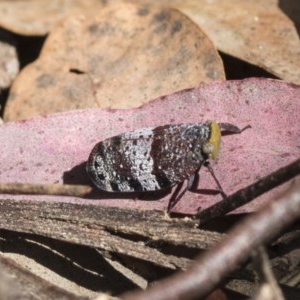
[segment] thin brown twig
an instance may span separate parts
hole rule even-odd
[[[152,286],[147,291],[129,292],[120,297],[122,300],[151,300],[188,299],[203,298],[215,289],[220,283],[227,276],[249,257],[252,251],[262,244],[270,241],[300,216],[300,189],[298,180],[298,185],[294,184],[283,196],[276,200],[272,201],[260,211],[255,214],[250,216],[233,228],[220,244],[210,250],[205,252],[195,260],[191,268],[184,272],[177,273],[173,276],[159,282]]]
[[[82,197],[88,194],[92,191],[92,187],[85,185],[72,185],[50,184],[35,184],[13,183],[0,183],[0,194],[23,194],[54,195],[71,196]]]

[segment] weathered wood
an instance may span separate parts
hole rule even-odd
[[[219,241],[222,235],[198,229],[196,221],[189,219],[172,219],[160,211],[147,211],[124,209],[113,207],[103,207],[95,205],[88,205],[67,203],[49,202],[17,201],[6,199],[8,200],[0,200],[0,228],[25,233],[32,233],[64,241],[98,248],[102,250],[137,258],[169,269],[185,269],[191,261],[183,255],[181,257],[162,253],[162,245],[181,246],[188,249],[199,250],[206,249]]]
[[[89,298],[85,297],[77,296],[52,284],[37,276],[25,269],[10,259],[5,257],[0,254],[0,294],[1,299],[28,299],[49,300],[53,299],[74,300],[84,300]]]

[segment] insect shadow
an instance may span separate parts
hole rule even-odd
[[[93,199],[97,200],[106,199],[137,199],[143,201],[156,201],[168,195],[169,195],[171,203],[178,195],[181,192],[185,182],[179,183],[175,188],[172,187],[156,191],[138,192],[112,192],[114,193],[103,191],[93,186],[86,172],[86,161],[85,161],[69,170],[64,172],[63,176],[63,180],[64,184],[83,185],[89,185],[93,187],[93,191],[84,197],[86,199]],[[200,177],[198,173],[195,173],[195,178],[192,185],[189,190],[194,193],[210,195],[215,195],[221,192],[217,189],[199,189],[199,183]],[[172,193],[173,188],[175,189]]]

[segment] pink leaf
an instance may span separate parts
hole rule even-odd
[[[118,110],[93,109],[74,111],[30,119],[26,121],[5,124],[0,126],[0,142],[1,146],[0,161],[0,182],[52,183],[87,183],[88,179],[83,165],[78,166],[86,161],[94,144],[104,139],[123,132],[140,128],[165,124],[188,123],[199,123],[208,120],[215,120],[219,122],[230,122],[241,128],[247,125],[253,127],[240,134],[223,136],[218,163],[212,164],[216,175],[226,193],[230,194],[296,159],[300,152],[299,118],[300,114],[300,87],[295,85],[275,80],[253,78],[239,81],[228,81],[216,82],[156,99],[138,109]],[[141,195],[105,193],[98,191],[92,199],[82,199],[67,197],[41,196],[16,196],[0,195],[1,200],[6,198],[86,202],[93,204],[149,209],[165,209],[172,193],[161,193],[159,200],[148,201],[133,199]],[[200,171],[200,179],[198,187],[202,192],[188,191],[175,208],[177,212],[194,213],[198,207],[206,208],[222,198],[219,194],[203,194],[203,190],[216,190],[216,185],[204,166]],[[273,200],[279,191],[287,188],[288,183],[258,198],[258,199],[238,211],[252,211],[267,201]],[[150,195],[149,198],[158,199]]]

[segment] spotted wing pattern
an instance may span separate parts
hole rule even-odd
[[[154,191],[170,187],[182,181],[198,170],[201,165],[207,158],[202,152],[202,145],[210,139],[210,128],[209,124],[179,124],[177,125],[166,125],[153,128],[146,128],[125,133],[116,136],[105,140],[96,144],[91,153],[87,165],[87,171],[92,179],[96,186],[105,191],[119,192]]]

